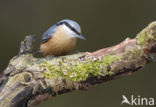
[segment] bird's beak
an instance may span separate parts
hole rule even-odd
[[[86,40],[86,38],[84,36],[80,35],[77,37],[84,40]]]

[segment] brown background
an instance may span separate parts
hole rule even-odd
[[[79,39],[77,46],[73,52],[84,51],[93,51],[116,44],[122,41],[127,37],[134,38],[138,32],[148,25],[152,21],[156,20],[156,0],[0,0],[0,50],[0,70],[3,71],[6,67],[10,58],[11,58],[17,54],[20,42],[27,34],[36,34],[38,37],[38,45],[42,34],[44,33],[47,28],[59,21],[65,18],[72,19],[78,22],[81,26],[83,35],[88,39],[85,41]],[[131,94],[135,95],[136,97],[139,95],[142,97],[154,97],[156,100],[156,86],[154,82],[156,81],[156,74],[155,69],[156,64],[153,63],[148,65],[143,69],[135,73],[131,76],[129,76],[102,84],[94,87],[89,88],[89,90],[84,92],[82,91],[78,91],[66,94],[60,95],[54,98],[49,100],[42,103],[36,107],[119,107],[121,103],[122,99],[122,94],[124,94],[129,98]],[[122,105],[122,107],[126,107],[128,105]]]

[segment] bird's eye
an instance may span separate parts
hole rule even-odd
[[[72,30],[75,32],[77,32],[72,26],[71,29]]]
[[[73,29],[72,27],[71,30],[75,31],[74,27]]]
[[[76,29],[72,27],[71,30],[72,30],[79,35],[81,34],[76,30]]]

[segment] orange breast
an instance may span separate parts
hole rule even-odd
[[[51,55],[60,56],[65,55],[69,53],[74,47],[77,41],[77,38],[76,37],[70,38],[68,37],[67,33],[59,31],[60,32],[56,32],[54,36],[49,40],[45,43],[43,44],[41,44],[40,49],[44,56],[53,56]]]

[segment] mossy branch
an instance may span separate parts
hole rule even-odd
[[[0,77],[0,107],[29,107],[35,105],[44,100],[62,93],[69,92],[73,90],[85,90],[91,85],[101,83],[121,77],[139,70],[139,69],[143,67],[148,63],[154,61],[156,56],[156,22],[151,23],[151,24],[138,34],[136,38],[132,39],[127,38],[127,39],[118,45],[99,50],[95,52],[91,53],[79,53],[65,56],[48,58],[35,58],[32,54],[32,49],[34,38],[33,36],[27,36],[25,40],[22,41],[20,50],[19,54],[11,59],[7,68]]]

